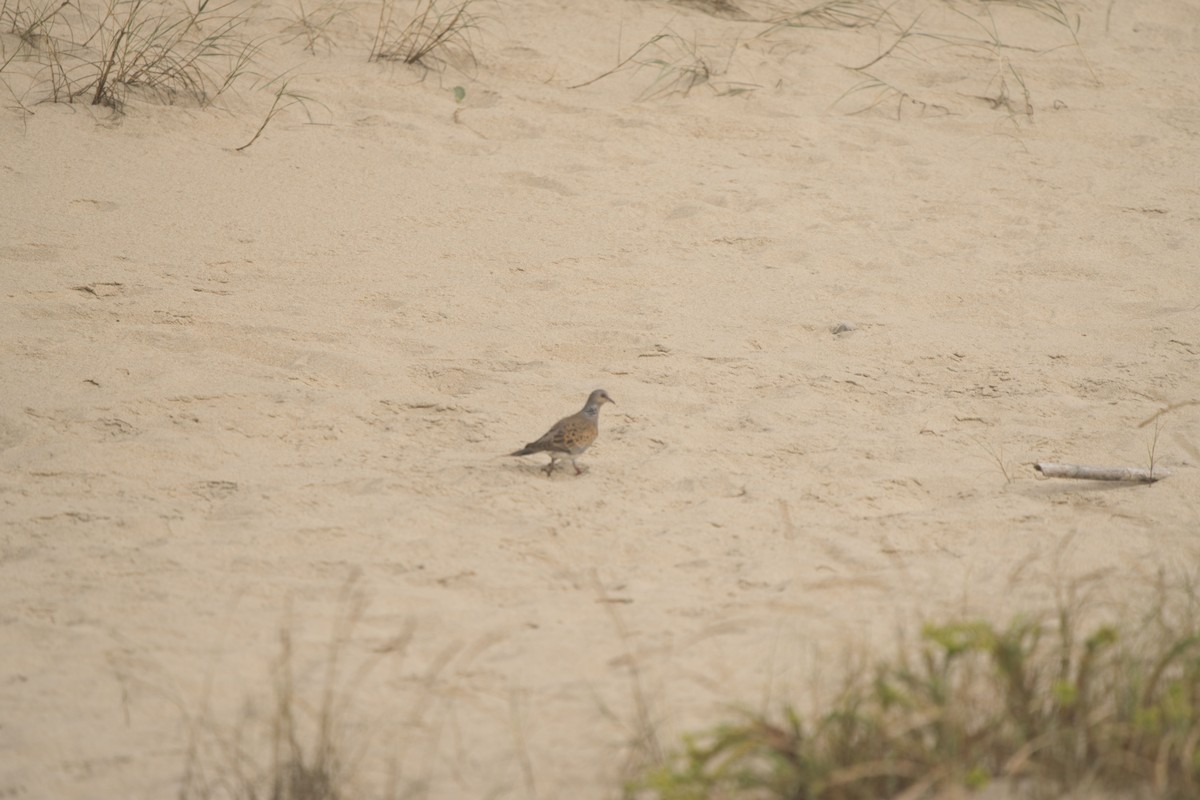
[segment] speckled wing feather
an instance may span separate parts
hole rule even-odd
[[[598,427],[594,420],[580,413],[562,419],[553,426],[539,439],[526,445],[511,455],[526,455],[538,452],[559,452],[569,454],[578,454],[592,444],[597,439]]]

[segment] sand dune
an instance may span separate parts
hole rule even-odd
[[[317,123],[292,106],[242,153],[270,101],[270,89],[243,89],[218,110],[131,101],[121,115],[83,105],[39,104],[0,115],[0,331],[0,519],[3,523],[0,797],[61,798],[172,797],[183,770],[187,714],[199,714],[209,679],[212,720],[233,727],[247,698],[268,708],[280,626],[294,631],[298,685],[316,692],[348,579],[370,603],[344,643],[346,664],[359,664],[413,624],[411,642],[357,685],[350,723],[376,732],[362,781],[391,755],[435,797],[609,797],[634,713],[629,667],[634,659],[666,735],[832,678],[845,648],[890,645],[897,630],[928,614],[1008,615],[1044,603],[1074,577],[1102,572],[1105,598],[1133,599],[1156,572],[1196,563],[1200,510],[1198,409],[1167,414],[1154,455],[1172,477],[1148,488],[1037,480],[1034,460],[1144,465],[1153,429],[1137,425],[1164,406],[1200,397],[1199,14],[1189,2],[1083,5],[1078,49],[1035,15],[1004,17],[1002,35],[1036,49],[1013,51],[1031,107],[1009,76],[1010,107],[997,107],[996,66],[976,52],[921,51],[886,69],[910,99],[851,91],[862,78],[839,65],[869,62],[889,43],[875,31],[783,29],[661,2],[562,4],[536,0],[493,7],[474,42],[478,65],[429,71],[366,62],[377,9],[363,5],[333,25],[328,49],[274,41],[263,50],[264,71],[291,69]],[[543,476],[535,459],[505,458],[600,386],[613,395],[582,475]],[[714,72],[688,92],[650,67],[627,69],[578,89],[663,30],[700,50]],[[254,25],[277,32],[287,4],[257,10]]]

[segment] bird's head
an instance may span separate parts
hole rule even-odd
[[[585,407],[597,409],[604,404],[609,403],[616,403],[604,389],[596,389],[590,394]]]

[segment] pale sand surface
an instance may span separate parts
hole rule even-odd
[[[1073,578],[1105,569],[1104,598],[1131,602],[1156,572],[1195,564],[1200,523],[1200,407],[1167,414],[1155,455],[1173,476],[1151,488],[1035,480],[1034,460],[1143,465],[1153,429],[1136,426],[1164,405],[1200,398],[1200,14],[1189,1],[1086,6],[1079,38],[1098,83],[1075,47],[1020,55],[1033,102],[1032,121],[977,101],[993,68],[984,58],[910,63],[908,77],[953,115],[830,107],[855,79],[836,64],[867,61],[888,42],[872,34],[784,31],[764,42],[757,27],[658,2],[530,3],[494,7],[469,76],[366,64],[374,9],[339,23],[332,54],[272,43],[265,56],[316,101],[314,126],[294,107],[242,154],[271,97],[247,90],[231,100],[233,113],[132,102],[123,117],[50,103],[0,116],[0,522],[0,798],[158,798],[174,796],[187,738],[181,707],[196,714],[209,675],[214,719],[232,727],[244,700],[268,706],[280,626],[292,620],[300,692],[315,698],[341,589],[352,575],[370,604],[344,647],[348,670],[415,623],[405,655],[384,660],[358,688],[348,722],[375,730],[364,783],[396,752],[407,780],[429,780],[429,797],[609,797],[634,715],[629,666],[632,653],[665,738],[769,697],[807,701],[815,680],[835,681],[846,648],[882,647],[923,617],[973,613],[999,620],[1046,603]],[[750,94],[643,97],[653,71],[623,72],[578,90],[566,87],[598,75],[667,24],[729,65],[723,80],[758,84]],[[599,386],[613,395],[582,475],[538,473],[544,459],[506,459]],[[1006,34],[1033,43],[1045,29],[1026,17]]]

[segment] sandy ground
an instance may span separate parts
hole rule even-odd
[[[915,51],[883,71],[916,99],[852,115],[870,97],[840,64],[868,62],[889,44],[875,31],[779,30],[661,2],[560,3],[536,0],[493,7],[476,40],[477,67],[430,72],[366,63],[375,9],[362,6],[330,27],[330,48],[274,41],[263,55],[311,99],[315,125],[293,106],[243,153],[270,100],[270,89],[243,90],[218,111],[131,101],[125,114],[47,103],[0,114],[0,531],[0,798],[162,798],[176,795],[192,718],[203,713],[230,740],[246,714],[268,716],[282,626],[291,631],[297,697],[317,703],[331,636],[338,644],[347,739],[370,744],[357,778],[368,785],[389,762],[430,798],[610,797],[636,715],[633,665],[664,738],[769,698],[805,701],[814,685],[835,680],[847,649],[884,646],[922,617],[974,613],[999,620],[1046,603],[1081,575],[1116,603],[1138,598],[1154,574],[1196,564],[1200,523],[1200,407],[1168,413],[1154,455],[1172,477],[1151,487],[1037,480],[1032,461],[1145,465],[1154,429],[1137,425],[1166,405],[1200,398],[1200,11],[1188,1],[1083,5],[1080,47],[1032,15],[1004,17],[1004,39],[1051,51],[1008,50],[1030,90],[1029,115],[1010,72],[1011,107],[991,108],[997,63],[979,52]],[[614,396],[582,474],[541,475],[542,460],[506,458],[599,386]],[[684,95],[646,66],[583,86],[665,27],[709,59],[712,78]],[[255,17],[264,31],[287,24],[282,2]],[[344,594],[349,584],[366,605],[356,623]]]

